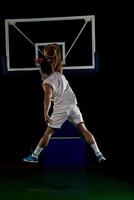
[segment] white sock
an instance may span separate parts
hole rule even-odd
[[[94,151],[95,155],[97,156],[101,154],[101,153],[96,143],[93,143],[91,146]]]
[[[32,154],[32,156],[36,157],[37,159],[39,155],[43,149],[44,148],[42,148],[39,146],[38,145]]]

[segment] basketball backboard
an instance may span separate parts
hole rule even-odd
[[[8,71],[17,71],[38,70],[34,63],[34,59],[41,56],[43,48],[46,44],[56,43],[60,45],[62,56],[62,61],[65,69],[73,69],[71,70],[80,69],[95,69],[95,15],[90,15],[88,16],[80,16],[58,17],[43,18],[7,19],[5,21],[5,34],[6,56],[6,65]]]

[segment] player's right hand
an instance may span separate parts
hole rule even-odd
[[[46,124],[47,123],[52,124],[52,120],[50,118],[48,114],[46,114],[44,115],[45,119]]]

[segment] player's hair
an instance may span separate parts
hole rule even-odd
[[[62,73],[63,69],[61,58],[61,54],[60,47],[58,44],[54,43],[52,44],[50,44],[44,47],[43,51],[44,53],[44,57],[45,55],[46,59],[50,59],[52,61],[53,65],[53,70],[58,72],[61,73]]]
[[[43,59],[43,60],[40,64],[41,71],[44,72],[42,73],[48,75],[52,73],[53,71],[51,60],[47,59]]]

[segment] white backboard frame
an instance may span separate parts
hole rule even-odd
[[[91,28],[92,46],[92,65],[86,66],[78,66],[74,68],[73,66],[65,66],[64,69],[74,69],[72,70],[79,69],[95,69],[95,56],[96,48],[95,31],[95,15],[88,15],[84,16],[74,16],[62,17],[58,17],[40,18],[32,18],[26,19],[28,18],[22,19],[6,19],[5,22],[5,37],[6,55],[6,61],[7,71],[29,71],[38,70],[38,68],[11,68],[10,65],[10,59],[9,42],[10,38],[9,37],[9,26],[14,25],[18,22],[26,22],[24,23],[30,22],[34,22],[51,21],[58,21],[73,20],[77,20],[84,19],[86,23],[90,21],[91,23]],[[65,59],[64,57],[63,61],[64,59],[63,64],[65,63]],[[63,52],[66,57],[64,50],[65,50],[64,48]],[[34,51],[36,52],[36,46]],[[37,45],[35,42],[35,46]],[[65,47],[65,43],[63,46]],[[78,36],[79,38],[79,35]],[[73,47],[73,44],[72,45]]]

